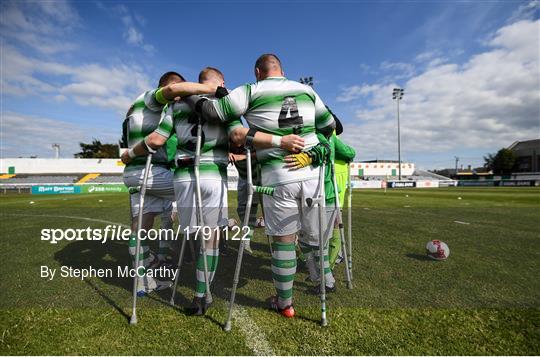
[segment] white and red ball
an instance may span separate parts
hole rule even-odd
[[[429,242],[428,242],[426,246],[426,252],[428,256],[432,259],[441,261],[442,260],[446,260],[450,254],[450,250],[447,244],[439,240],[433,240]]]

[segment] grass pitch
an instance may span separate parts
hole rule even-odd
[[[288,354],[377,354],[474,354],[540,354],[540,307],[539,252],[540,192],[538,188],[450,188],[443,189],[355,190],[353,200],[354,290],[346,290],[342,264],[335,269],[339,290],[328,298],[329,327],[321,328],[318,323],[320,306],[317,297],[307,293],[306,272],[300,265],[295,282],[295,303],[297,318],[286,319],[266,309],[265,299],[274,292],[270,278],[270,260],[264,232],[257,229],[253,245],[254,255],[245,257],[237,298],[238,308],[231,334],[222,331],[236,257],[234,244],[228,257],[221,257],[213,290],[216,302],[205,317],[186,317],[181,307],[191,301],[194,284],[194,268],[186,264],[182,272],[176,308],[168,306],[170,291],[156,293],[139,300],[139,323],[135,327],[128,324],[131,302],[131,279],[93,278],[82,281],[74,278],[56,278],[51,281],[40,278],[40,266],[111,267],[128,263],[127,245],[119,242],[102,243],[83,241],[62,242],[55,245],[39,240],[42,228],[105,228],[106,222],[129,223],[127,195],[34,196],[13,194],[0,197],[1,242],[0,261],[0,354],[168,354],[201,355]],[[433,238],[447,242],[452,253],[447,261],[437,262],[425,258],[425,244]],[[235,193],[231,191],[229,205],[236,207]]]

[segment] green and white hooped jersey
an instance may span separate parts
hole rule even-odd
[[[140,142],[157,128],[160,121],[162,109],[164,105],[158,102],[155,97],[156,89],[144,93],[139,96],[131,106],[126,115],[127,123],[127,143],[129,148],[131,148]],[[152,164],[167,164],[168,160],[166,146],[158,149],[152,158]],[[141,165],[144,166],[146,161],[146,157],[136,157],[126,166],[125,170],[130,170],[135,168],[139,169]]]
[[[224,123],[212,124],[205,122],[202,127],[202,135],[200,169],[200,179],[206,179],[225,180],[227,176],[228,155],[229,141],[229,134],[233,129],[243,126],[237,117]],[[177,102],[166,105],[162,112],[161,120],[155,132],[167,138],[176,133],[178,141],[175,161],[190,160],[194,160],[196,147],[197,135],[197,118],[188,105],[183,102]],[[174,176],[176,181],[194,181],[194,169],[192,164],[186,167],[176,167]]]
[[[235,89],[225,97],[215,102],[214,106],[222,120],[226,121],[243,115],[250,127],[266,133],[282,136],[294,133],[303,137],[305,141],[305,152],[319,143],[316,133],[316,129],[322,129],[332,124],[335,120],[320,98],[311,87],[282,77],[270,77],[253,84],[246,84]],[[290,153],[279,148],[257,149],[257,158],[261,164],[262,176],[262,185],[267,186],[273,186],[293,182],[297,182],[318,177],[319,169],[310,166],[297,170],[289,170],[284,167],[283,158]]]

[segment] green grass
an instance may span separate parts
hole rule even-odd
[[[300,266],[295,285],[296,318],[288,320],[265,308],[265,299],[273,293],[268,249],[263,230],[257,230],[253,245],[254,255],[245,257],[237,300],[274,354],[337,354],[342,355],[379,354],[483,355],[487,354],[536,355],[540,353],[540,307],[539,252],[540,192],[538,188],[450,188],[438,189],[355,190],[353,202],[354,290],[346,290],[342,265],[337,267],[338,292],[329,296],[329,327],[321,328],[318,323],[320,306],[317,297],[307,294],[306,271]],[[229,257],[222,257],[213,290],[217,302],[205,317],[186,317],[181,308],[193,297],[194,267],[184,265],[177,301],[179,308],[168,307],[169,290],[140,299],[138,325],[130,326],[127,319],[131,310],[130,279],[94,278],[85,280],[58,278],[48,281],[39,277],[39,266],[112,267],[129,262],[126,244],[119,242],[100,243],[84,241],[62,242],[55,245],[39,240],[42,228],[100,228],[107,224],[76,218],[83,217],[127,224],[130,219],[126,195],[33,196],[12,194],[0,196],[1,249],[0,258],[0,354],[169,354],[206,355],[256,354],[258,350],[247,332],[234,323],[231,334],[222,330],[236,257],[234,246]],[[448,243],[452,253],[447,261],[437,262],[425,258],[425,243],[432,239],[440,239]],[[231,192],[229,204],[235,208],[235,194]]]

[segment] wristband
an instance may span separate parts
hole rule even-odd
[[[168,102],[168,101],[164,96],[162,92],[163,92],[163,88],[159,88],[155,93],[155,98],[157,102],[163,105],[167,104]]]
[[[251,148],[253,148],[253,142],[255,135],[257,131],[255,128],[250,128],[247,133],[246,138],[246,147]]]
[[[129,158],[132,159],[133,159],[137,156],[134,151],[134,148],[129,148],[131,149],[128,149],[127,153]]]
[[[272,147],[276,148],[280,148],[281,146],[282,136],[272,135],[271,142]]]

